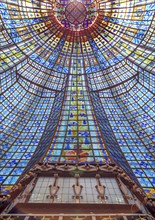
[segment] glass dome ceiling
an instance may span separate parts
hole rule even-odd
[[[0,181],[3,186],[2,191],[7,192],[18,181],[19,177],[37,161],[62,162],[71,162],[80,163],[84,162],[97,163],[114,160],[128,172],[132,178],[136,177],[141,185],[150,196],[155,196],[155,171],[154,153],[155,149],[154,121],[155,63],[155,26],[154,17],[155,5],[154,0],[118,0],[114,1],[108,0],[94,1],[90,0],[77,1],[76,4],[82,5],[86,16],[74,14],[65,11],[70,3],[75,5],[74,1],[63,0],[57,1],[45,0],[2,0],[0,4],[1,23],[0,28],[1,63],[0,67],[2,100],[1,123],[2,136],[1,141],[3,158],[1,162],[2,167]],[[72,14],[72,19],[66,16]]]

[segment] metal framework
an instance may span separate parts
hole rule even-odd
[[[65,20],[64,8],[69,4],[69,0],[61,0],[56,2],[31,0],[1,0],[0,5],[0,53],[1,59],[0,63],[2,103],[1,120],[2,139],[1,137],[2,154],[0,184],[1,182],[1,194],[8,194],[10,190],[29,169],[38,161],[47,161],[59,163],[101,163],[115,161],[134,179],[139,183],[150,198],[155,198],[154,143],[155,138],[154,133],[154,95],[155,91],[154,80],[155,55],[154,46],[154,15],[155,5],[154,0],[134,0],[130,1],[124,0],[102,0],[98,2],[90,0],[82,0],[80,4],[84,4],[88,14],[87,21],[77,29],[71,27]]]

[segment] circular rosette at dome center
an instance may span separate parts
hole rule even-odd
[[[84,0],[80,1],[71,1],[65,0],[67,1],[59,1],[55,3],[54,10],[54,14],[59,23],[64,27],[68,29],[75,30],[82,30],[86,28],[87,28],[93,24],[98,14],[97,11],[97,6],[96,2],[91,0],[85,1]]]

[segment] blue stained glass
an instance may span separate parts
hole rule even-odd
[[[16,183],[19,177],[20,176],[9,176],[5,179],[4,184],[11,185]]]
[[[4,169],[0,171],[0,175],[9,175],[13,168],[4,168]]]
[[[154,63],[154,54],[153,49],[155,45],[153,19],[155,5],[153,1],[121,1],[117,2],[104,1],[104,9],[102,2],[96,6],[96,2],[90,0],[93,5],[90,10],[87,1],[82,1],[88,12],[83,23],[76,25],[70,23],[64,11],[69,1],[58,1],[59,8],[55,3],[54,10],[50,4],[46,7],[35,0],[27,2],[6,0],[5,3],[0,2],[0,8],[2,29],[0,35],[1,49],[0,53],[1,59],[0,64],[2,100],[0,121],[2,121],[0,128],[2,133],[1,137],[2,157],[1,166],[3,167],[1,180],[2,184],[10,185],[15,184],[23,173],[28,171],[37,162],[41,159],[46,161],[63,163],[67,162],[76,163],[103,163],[112,159],[118,163],[135,181],[139,181],[142,187],[152,189],[154,185],[154,143],[155,139],[154,114],[154,94],[155,90]],[[104,13],[110,10],[110,15]],[[58,19],[53,19],[51,13]]]
[[[21,175],[23,173],[24,169],[25,168],[15,168],[12,173],[12,175]]]

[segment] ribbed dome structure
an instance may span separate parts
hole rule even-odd
[[[1,144],[2,148],[1,175],[2,193],[7,193],[12,186],[18,181],[22,174],[38,161],[46,161],[54,163],[100,163],[114,161],[120,165],[130,176],[142,186],[149,197],[155,197],[155,157],[155,128],[154,96],[155,90],[155,24],[154,16],[155,6],[154,0],[102,0],[98,1],[88,0],[74,1],[64,0],[55,1],[49,0],[2,0],[0,4],[0,47],[1,58],[0,62],[2,102],[1,119],[1,127],[2,133]],[[69,8],[69,4],[78,5],[79,9],[75,10]]]

